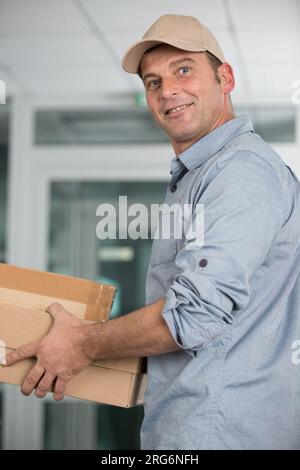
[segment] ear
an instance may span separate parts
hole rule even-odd
[[[228,63],[224,63],[219,67],[218,72],[218,74],[224,94],[228,94],[234,89],[235,85],[235,80],[233,70],[230,64]]]

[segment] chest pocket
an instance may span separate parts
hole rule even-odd
[[[159,214],[159,222],[156,231],[155,237],[153,241],[150,262],[150,264],[152,267],[173,262],[176,256],[177,250],[177,241],[174,237],[174,227],[176,215],[169,212],[163,212]]]

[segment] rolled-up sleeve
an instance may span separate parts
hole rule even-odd
[[[261,157],[252,152],[238,152],[219,162],[213,178],[200,182],[194,196],[193,205],[202,204],[204,209],[204,238],[200,246],[193,240],[186,240],[184,246],[178,253],[175,259],[177,274],[166,295],[166,301],[162,313],[173,337],[180,348],[193,356],[199,349],[208,347],[213,340],[223,334],[239,312],[248,305],[251,293],[249,283],[251,277],[264,261],[271,246],[273,240],[284,221],[285,210],[283,189],[277,176],[271,165]]]

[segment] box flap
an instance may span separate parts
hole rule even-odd
[[[89,320],[99,320],[108,318],[116,289],[114,286],[98,283],[88,280],[52,273],[39,271],[0,263],[0,300],[10,303],[33,308],[44,311],[47,306],[51,303],[56,302],[67,305],[71,312],[77,316]]]

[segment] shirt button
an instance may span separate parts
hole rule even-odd
[[[207,259],[204,258],[199,261],[199,266],[202,268],[206,267],[208,263]]]
[[[170,189],[173,194],[177,189],[177,185],[175,184],[173,184]]]

